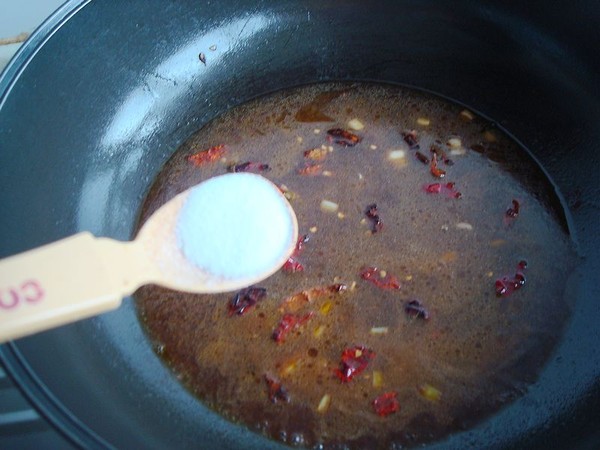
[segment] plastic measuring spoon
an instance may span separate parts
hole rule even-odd
[[[298,225],[294,211],[276,186],[261,176],[249,173],[238,173],[214,177],[181,193],[159,208],[144,224],[134,241],[126,242],[94,236],[86,231],[50,244],[0,260],[0,342],[16,338],[92,316],[119,307],[123,298],[145,284],[155,284],[178,290],[197,293],[211,293],[232,291],[257,283],[279,270],[294,250],[298,234]],[[246,270],[229,272],[223,262],[239,257],[239,262]],[[203,235],[198,239],[189,236],[194,229],[194,221],[199,222]],[[253,267],[253,252],[271,253],[258,255],[259,267]],[[212,254],[197,255],[204,242]],[[207,210],[202,209],[203,202],[212,206]],[[189,216],[200,209],[201,216]],[[202,266],[194,261],[198,259],[207,263]],[[212,260],[218,269],[211,268]]]

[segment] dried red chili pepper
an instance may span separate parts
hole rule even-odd
[[[410,316],[415,318],[419,318],[425,320],[429,320],[430,316],[428,311],[419,300],[415,299],[414,300],[408,301],[405,305],[405,310],[406,314]]]
[[[437,194],[441,192],[442,188],[442,187],[441,183],[434,183],[432,184],[426,185],[425,188],[424,188],[427,193],[433,193]]]
[[[344,129],[338,128],[327,130],[328,139],[344,147],[352,147],[359,143],[362,139],[361,137]]]
[[[320,173],[322,168],[322,166],[318,164],[309,164],[311,163],[307,164],[303,167],[299,169],[298,170],[298,174],[303,175],[316,175]]]
[[[446,173],[443,169],[438,168],[437,163],[437,154],[433,152],[432,158],[430,164],[430,170],[431,174],[435,177],[440,178],[444,177]]]
[[[284,264],[282,270],[289,273],[299,272],[304,270],[304,266],[297,258],[302,251],[305,243],[309,241],[309,235],[299,236],[294,252],[292,254]]]
[[[404,140],[409,146],[410,149],[419,149],[420,147],[418,143],[417,133],[416,130],[412,130],[407,132],[402,132],[402,136]]]
[[[300,272],[304,271],[304,265],[293,257],[290,257],[284,264],[282,268],[283,271],[289,273],[293,273]]]
[[[519,289],[525,285],[526,280],[524,272],[527,268],[527,262],[523,260],[519,261],[515,275],[513,277],[505,276],[496,280],[495,283],[495,292],[498,297],[506,297],[510,295],[515,291]]]
[[[347,348],[342,352],[340,366],[335,372],[336,376],[344,383],[351,381],[356,376],[364,371],[372,359],[374,359],[377,353],[363,346],[354,346],[356,347]]]
[[[266,289],[261,287],[248,287],[238,292],[230,301],[228,305],[229,316],[236,315],[243,315],[258,302],[262,300],[266,297]]]
[[[512,207],[507,209],[506,214],[508,217],[515,218],[518,216],[520,209],[520,202],[514,199],[512,201]]]
[[[265,373],[264,377],[267,384],[269,400],[274,403],[283,402],[289,402],[290,398],[287,391],[282,385],[279,379],[271,375]]]
[[[266,172],[271,170],[271,167],[267,164],[250,161],[242,163],[230,165],[227,171],[236,173],[239,172],[248,172],[261,173]]]
[[[294,329],[296,329],[305,324],[315,313],[312,311],[304,315],[297,315],[289,313],[284,314],[282,318],[273,332],[272,337],[277,343],[283,342],[288,334]]]
[[[415,154],[416,158],[421,162],[424,164],[429,164],[430,161],[428,157],[419,151],[418,150]]]
[[[199,152],[193,154],[188,156],[187,159],[188,161],[196,166],[201,166],[207,163],[213,162],[217,160],[222,157],[225,151],[225,145],[221,144]]]
[[[321,161],[325,159],[329,151],[325,148],[314,148],[312,149],[306,150],[304,153],[304,157],[311,160],[316,161]]]
[[[380,417],[385,417],[400,410],[400,405],[397,399],[397,393],[392,391],[381,394],[372,403],[373,407],[375,411]]]
[[[372,224],[372,232],[375,233],[381,231],[383,228],[383,222],[380,217],[378,211],[377,204],[374,203],[367,206],[365,213],[367,217],[371,220]]]
[[[279,308],[281,312],[293,312],[297,311],[306,305],[320,298],[342,294],[347,290],[347,286],[343,284],[334,284],[328,286],[316,287],[301,291],[288,297],[283,300]]]
[[[363,279],[372,283],[376,286],[383,289],[400,289],[401,285],[396,276],[390,274],[386,272],[383,277],[380,269],[376,267],[369,266],[367,267],[363,267],[360,272],[360,277]]]
[[[514,199],[512,201],[512,206],[508,208],[505,212],[503,221],[505,225],[510,226],[515,221],[518,216],[520,212],[520,203],[518,200]]]
[[[462,194],[455,189],[455,182],[449,182],[444,184],[440,183],[436,183],[428,184],[423,186],[424,191],[431,194],[438,194],[443,193],[447,196],[451,198],[455,198],[456,199],[461,198]]]
[[[437,157],[447,165],[451,166],[455,163],[450,159],[449,159],[444,151],[440,146],[436,144],[432,144],[430,148],[430,153],[431,153],[438,156]]]

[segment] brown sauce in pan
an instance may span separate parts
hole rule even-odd
[[[309,237],[287,269],[258,285],[266,295],[240,314],[231,306],[235,293],[216,295],[190,295],[152,286],[141,288],[136,295],[140,317],[161,358],[196,396],[225,417],[284,443],[325,448],[385,448],[429,442],[476,424],[520,396],[536,378],[559,338],[572,308],[563,290],[576,258],[553,187],[521,147],[487,121],[458,106],[430,95],[394,86],[363,84],[320,84],[280,92],[232,109],[201,129],[173,154],[155,181],[142,208],[141,222],[177,193],[238,163],[238,169],[259,171],[286,190],[299,219],[300,233]],[[212,148],[211,158],[201,152]]]

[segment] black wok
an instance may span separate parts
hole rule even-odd
[[[100,235],[128,240],[132,235],[139,205],[161,165],[187,137],[216,115],[248,99],[281,88],[323,80],[381,80],[419,87],[450,97],[491,118],[526,145],[554,181],[569,212],[569,224],[584,261],[571,279],[571,290],[578,300],[564,339],[536,383],[519,400],[475,428],[453,436],[431,448],[598,448],[600,441],[597,418],[600,411],[599,305],[600,293],[600,186],[600,8],[596,1],[517,2],[433,1],[244,1],[152,0],[121,2],[98,0],[68,2],[29,39],[0,78],[0,256],[7,256],[85,229]],[[137,321],[134,304],[129,298],[118,311],[2,346],[0,356],[9,373],[38,410],[75,444],[90,448],[275,448],[279,445],[224,420],[195,400],[157,358]]]

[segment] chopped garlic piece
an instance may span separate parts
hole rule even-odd
[[[471,224],[464,222],[460,222],[456,224],[456,228],[462,230],[473,230],[473,226]]]
[[[313,226],[309,228],[309,231],[312,233],[316,233],[318,229],[316,226]]]
[[[327,411],[329,407],[331,401],[331,397],[329,394],[325,394],[321,399],[317,407],[317,411],[320,413],[323,413]]]
[[[397,149],[399,150],[391,150],[388,154],[388,159],[391,161],[395,161],[402,160],[406,158],[406,151],[401,149]]]
[[[327,170],[324,170],[322,173],[323,176],[330,177],[332,176],[332,172]]]
[[[348,127],[354,130],[358,131],[363,129],[364,127],[364,125],[359,119],[355,118],[348,122]]]
[[[339,206],[338,204],[332,201],[325,199],[321,201],[320,207],[322,211],[327,212],[335,212],[338,210]]]
[[[372,144],[368,147],[372,150],[376,150],[377,148],[377,146],[373,144]]]
[[[331,310],[333,306],[333,302],[329,301],[325,303],[320,307],[320,311],[323,315],[327,315]]]
[[[423,117],[419,117],[417,120],[417,124],[421,125],[422,126],[426,126],[430,125],[430,120],[427,118]]]
[[[455,149],[457,148],[461,148],[462,146],[462,142],[460,138],[456,137],[451,137],[453,138],[448,139],[447,144],[451,147]]]
[[[376,335],[388,334],[389,329],[387,326],[384,326],[380,327],[372,327],[370,331],[371,334]]]
[[[451,149],[450,154],[454,156],[461,156],[465,154],[466,152],[466,150],[462,147],[460,148],[455,148]]]
[[[373,373],[372,382],[372,386],[375,388],[381,388],[383,385],[383,377],[382,372],[378,371],[374,371]]]
[[[315,338],[320,338],[323,334],[325,330],[325,325],[320,325],[314,330],[313,334]]]
[[[474,118],[474,114],[467,110],[463,110],[459,115],[464,119],[468,121],[472,121]]]
[[[295,372],[298,367],[298,360],[294,360],[288,363],[281,369],[280,374],[283,378]]]
[[[322,131],[320,129],[316,128],[313,130],[314,134],[318,134]]]
[[[441,393],[439,390],[432,386],[426,383],[419,385],[418,392],[426,399],[430,401],[439,401],[441,397]]]
[[[338,212],[337,215],[339,219],[343,219],[345,218],[345,214],[341,212]]]

